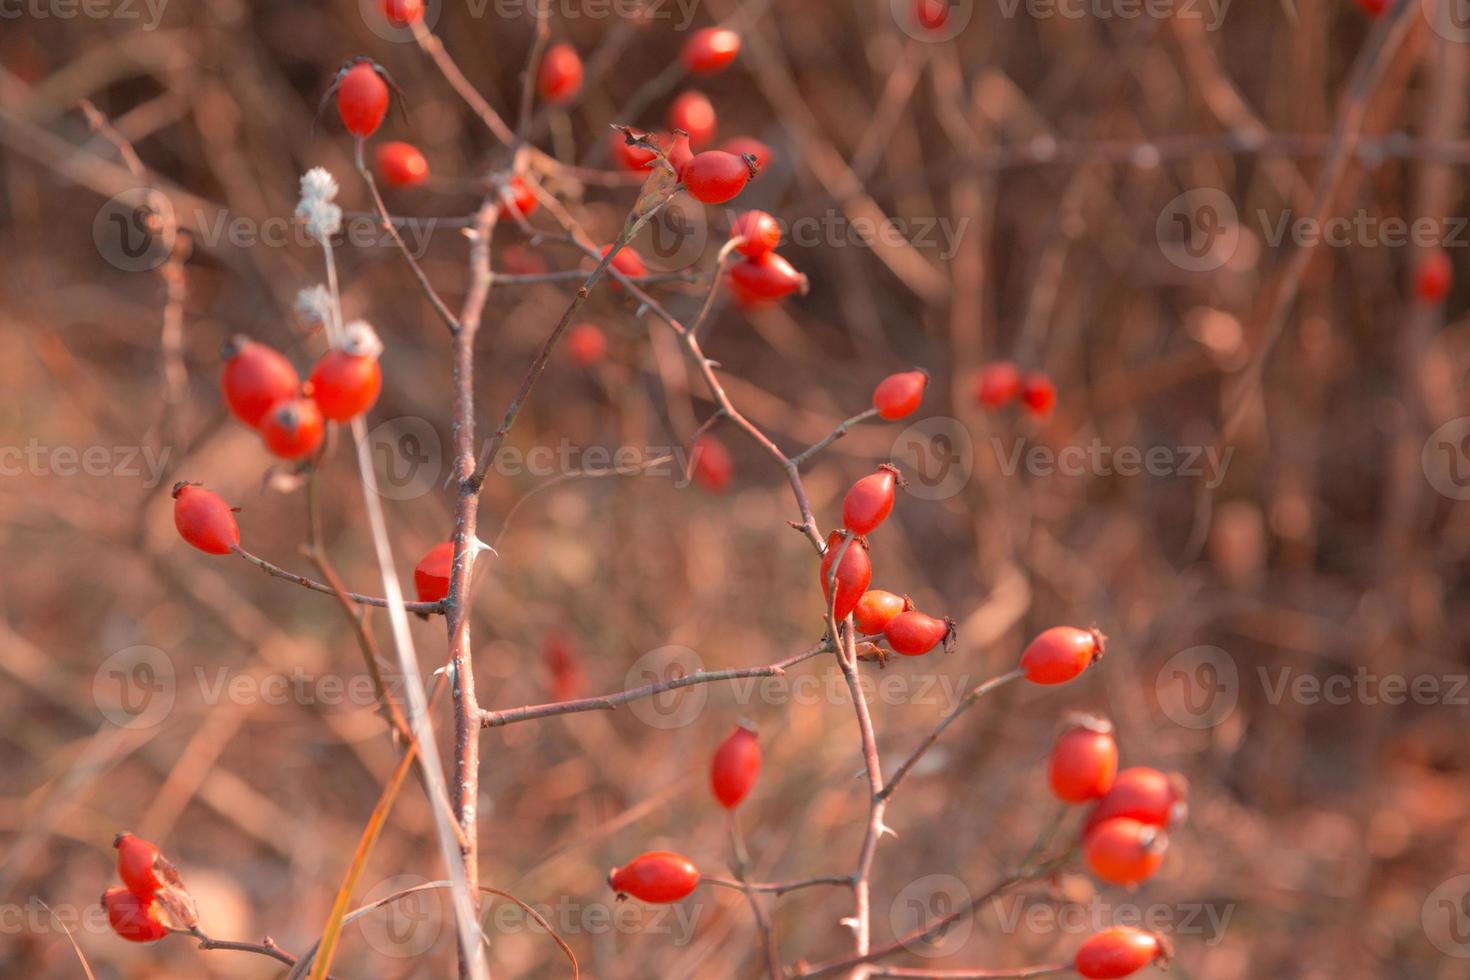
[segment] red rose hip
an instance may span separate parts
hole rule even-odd
[[[325,418],[339,422],[346,422],[368,410],[376,401],[381,389],[382,376],[379,361],[382,345],[372,327],[362,320],[348,325],[341,345],[326,352],[318,362],[309,380],[311,397]]]
[[[741,724],[720,744],[714,755],[711,768],[711,786],[713,794],[722,806],[728,810],[734,809],[746,798],[755,785],[761,766],[761,751],[755,732]]]
[[[1084,831],[1115,817],[1128,817],[1157,827],[1167,827],[1182,822],[1187,814],[1187,784],[1179,774],[1166,774],[1150,767],[1131,767],[1120,772],[1089,815]]]
[[[298,460],[312,455],[320,446],[324,437],[324,425],[322,413],[316,402],[309,398],[297,398],[278,403],[266,416],[260,428],[262,438],[269,451],[283,459]]]
[[[696,150],[702,149],[713,138],[717,124],[716,113],[710,100],[700,92],[690,91],[682,94],[670,105],[667,122],[670,130],[681,130],[687,133],[690,147]]]
[[[170,932],[159,916],[157,906],[151,894],[141,897],[125,887],[113,887],[104,892],[101,902],[107,914],[110,926],[121,938],[133,942],[145,943],[164,938]]]
[[[175,526],[184,540],[200,550],[210,554],[228,554],[239,542],[238,527],[232,510],[224,500],[214,493],[194,484],[179,482],[173,488]]]
[[[988,410],[994,410],[1002,407],[1009,403],[1019,395],[1021,387],[1021,376],[1015,364],[1008,361],[986,364],[981,370],[976,383],[975,396],[980,406]]]
[[[682,169],[680,175],[690,195],[700,202],[708,204],[719,204],[727,202],[738,196],[753,175],[752,165],[740,158],[720,150],[711,150],[696,154]]]
[[[1156,934],[1129,927],[1113,927],[1094,934],[1079,949],[1072,964],[1075,972],[1088,980],[1117,980],[1127,977],[1152,964],[1166,965],[1171,952],[1167,940]]]
[[[840,623],[854,610],[871,581],[871,566],[866,545],[858,538],[847,539],[842,531],[833,531],[829,536],[820,567],[821,581],[824,597],[833,608],[835,619]],[[834,602],[829,583],[833,578],[832,570],[835,563],[836,567],[835,579],[836,593]],[[839,552],[842,559],[838,563]]]
[[[935,619],[917,610],[908,610],[898,614],[888,621],[884,628],[884,635],[893,651],[905,656],[919,656],[929,652],[941,644],[950,645],[954,634],[954,624],[948,620]]]
[[[1039,635],[1026,647],[1021,659],[1021,667],[1027,679],[1034,683],[1047,685],[1064,683],[1077,677],[1104,654],[1105,638],[1098,630],[1085,630],[1073,627],[1058,626],[1050,628]]]
[[[386,114],[389,100],[389,92],[387,84],[379,74],[376,65],[366,59],[355,63],[340,76],[337,92],[337,105],[340,118],[348,132],[360,137],[368,137],[379,128]]]
[[[1160,828],[1125,817],[1120,817],[1105,821],[1087,832],[1084,839],[1083,852],[1089,868],[1097,878],[1108,883],[1130,886],[1149,879],[1161,867],[1168,845],[1168,835]]]
[[[410,143],[394,141],[381,144],[376,151],[376,167],[379,178],[385,185],[394,188],[408,188],[422,185],[427,181],[429,174],[428,162],[420,151]]]
[[[1069,803],[1081,803],[1100,798],[1110,789],[1117,775],[1118,751],[1111,723],[1096,715],[1074,715],[1069,720],[1069,726],[1056,740],[1049,761],[1048,773],[1051,790],[1059,800]]]
[[[699,30],[690,37],[681,52],[681,59],[685,67],[691,74],[704,75],[716,73],[729,66],[739,52],[741,42],[739,33],[729,29],[714,27]]]
[[[546,51],[538,74],[538,88],[543,99],[554,105],[566,103],[577,95],[583,83],[583,66],[579,55],[570,44],[561,43],[553,46]]]
[[[855,622],[862,633],[866,635],[876,635],[882,633],[889,621],[906,610],[908,604],[904,598],[893,593],[882,590],[868,590],[863,594],[853,612]]]
[[[889,464],[882,464],[876,472],[857,481],[849,490],[844,499],[843,510],[843,525],[858,536],[867,535],[880,526],[889,515],[894,504],[895,490],[900,478],[897,469]]]
[[[118,851],[118,873],[125,885],[136,894],[142,896],[149,896],[163,884],[155,874],[155,864],[161,854],[157,846],[130,833],[120,833],[114,839],[113,845]]]
[[[613,869],[608,876],[609,884],[619,896],[631,896],[651,904],[665,904],[678,901],[691,893],[698,884],[700,876],[696,866],[684,856],[668,851],[653,851],[640,855],[623,867]]]
[[[775,218],[766,212],[757,210],[743,212],[734,222],[731,229],[731,238],[741,238],[741,242],[735,246],[735,250],[745,256],[753,258],[759,257],[773,250],[779,245],[781,234],[779,225]]]
[[[420,561],[415,568],[414,577],[417,597],[420,602],[438,602],[444,599],[448,594],[454,554],[454,546],[452,540],[436,544]]]
[[[892,374],[879,383],[873,394],[873,405],[881,418],[891,421],[903,418],[913,413],[920,405],[929,379],[925,371],[915,370]]]
[[[237,335],[225,345],[222,351],[224,362],[221,378],[221,386],[227,406],[240,421],[252,428],[258,428],[266,414],[275,404],[293,397],[300,387],[300,379],[294,367],[282,354],[268,346]]]

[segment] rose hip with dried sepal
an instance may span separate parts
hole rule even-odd
[[[381,68],[370,60],[364,58],[356,61],[343,69],[336,82],[336,98],[339,115],[348,132],[359,137],[369,137],[378,129],[387,113],[389,101],[389,88],[381,73]]]
[[[222,349],[224,364],[221,376],[221,387],[227,407],[243,424],[258,429],[268,411],[275,405],[294,396],[300,388],[300,379],[291,362],[273,348],[237,334]]]
[[[885,463],[880,465],[876,472],[860,479],[852,485],[844,499],[843,508],[843,525],[857,536],[867,536],[884,522],[891,512],[894,503],[896,487],[902,482],[897,467]]]
[[[1098,631],[1058,625],[1045,631],[1032,640],[1023,653],[1020,664],[1026,678],[1034,683],[1046,685],[1061,684],[1076,678],[1104,654],[1106,637]]]
[[[948,619],[936,619],[913,608],[897,614],[885,624],[884,635],[893,651],[905,656],[922,656],[942,644],[949,648],[954,642],[955,628],[953,622]]]
[[[180,481],[173,486],[174,516],[176,528],[185,541],[200,550],[210,554],[228,554],[239,542],[238,526],[232,508],[218,495],[196,484]]]
[[[1083,851],[1088,867],[1097,878],[1108,883],[1129,886],[1137,884],[1153,876],[1162,864],[1168,847],[1168,835],[1161,828],[1126,817],[1118,817],[1107,820],[1087,831],[1084,838]]]
[[[341,344],[327,351],[318,361],[309,380],[310,396],[325,418],[338,422],[346,422],[368,410],[376,401],[381,390],[382,376],[379,360],[383,346],[372,326],[364,321],[355,321],[345,327]]]
[[[666,904],[678,901],[692,892],[699,883],[700,875],[698,869],[688,858],[671,851],[655,851],[642,854],[625,865],[609,872],[608,882],[620,899],[630,896],[651,904]]]
[[[874,390],[872,402],[880,418],[891,421],[906,417],[916,411],[922,401],[929,378],[926,372],[919,370],[889,374]]]

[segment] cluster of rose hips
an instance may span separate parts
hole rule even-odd
[[[1025,410],[1035,417],[1045,417],[1055,405],[1057,394],[1055,384],[1047,374],[1037,371],[1022,373],[1015,363],[1010,361],[998,361],[983,365],[976,379],[974,393],[977,403],[988,411],[998,410],[1018,399]]]
[[[314,455],[324,440],[326,420],[345,423],[368,410],[378,398],[383,380],[378,358],[383,348],[372,326],[360,320],[345,327],[342,342],[321,355],[304,386],[293,366],[280,352],[264,344],[238,336],[225,345],[221,385],[226,404],[236,418],[259,433],[268,450],[285,460],[300,460]]]
[[[1073,715],[1057,739],[1049,761],[1049,783],[1055,797],[1069,804],[1093,804],[1083,826],[1083,852],[1088,866],[1100,880],[1130,887],[1150,878],[1162,864],[1168,847],[1167,828],[1181,820],[1186,810],[1186,790],[1183,778],[1141,766],[1118,771],[1118,752],[1111,723],[1095,715]]]
[[[107,889],[100,900],[111,926],[122,939],[142,943],[156,941],[174,931],[167,921],[172,915],[184,919],[188,926],[192,917],[189,904],[183,904],[184,913],[179,916],[180,899],[188,899],[177,872],[155,845],[128,833],[119,833],[113,841],[118,852],[117,871],[124,885]]]
[[[775,251],[781,240],[780,226],[774,217],[763,211],[753,210],[740,214],[732,224],[731,237],[736,243],[734,248],[744,258],[732,264],[728,272],[731,292],[742,306],[753,308],[778,301],[796,292],[805,293],[808,288],[808,279]]]

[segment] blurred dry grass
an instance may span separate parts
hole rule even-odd
[[[929,45],[896,31],[887,3],[780,4],[757,19],[741,64],[707,83],[725,135],[752,134],[775,146],[778,161],[738,203],[842,228],[867,211],[958,228],[954,249],[856,246],[842,232],[782,250],[814,282],[811,296],[754,317],[722,310],[707,341],[739,406],[792,449],[862,408],[880,376],[915,363],[935,374],[923,415],[955,419],[974,445],[974,475],[953,497],[905,500],[874,541],[877,582],[962,622],[957,654],[891,666],[879,679],[913,682],[874,707],[884,761],[900,759],[943,711],[942,693],[1009,668],[1027,637],[1052,622],[1098,623],[1115,640],[1104,666],[1060,691],[1007,689],[959,724],[894,804],[876,869],[877,937],[887,938],[940,874],[980,887],[1017,859],[1053,812],[1039,767],[1060,713],[1089,706],[1117,721],[1125,762],[1182,770],[1193,784],[1193,811],[1159,877],[1132,895],[1098,892],[1104,914],[1155,908],[1175,935],[1181,977],[1464,977],[1435,895],[1462,902],[1451,879],[1470,870],[1465,730],[1467,510],[1426,481],[1419,453],[1432,430],[1466,412],[1467,335],[1462,286],[1438,313],[1414,307],[1404,284],[1419,252],[1361,241],[1318,250],[1237,428],[1221,440],[1265,290],[1291,256],[1262,233],[1286,208],[1305,213],[1341,87],[1368,28],[1351,3],[1232,4],[1217,31],[1187,18],[1008,17],[984,4],[955,42]],[[112,879],[110,836],[125,827],[160,841],[198,893],[211,934],[304,948],[317,933],[356,837],[396,757],[370,709],[312,704],[321,697],[210,697],[220,678],[358,677],[361,659],[333,602],[177,542],[164,490],[174,478],[200,479],[242,505],[241,526],[253,550],[303,570],[304,504],[264,482],[269,462],[252,435],[220,419],[216,350],[239,331],[311,358],[289,310],[296,289],[319,280],[318,255],[303,246],[200,246],[187,265],[183,404],[163,412],[158,278],[113,268],[92,241],[94,215],[127,176],[73,108],[85,96],[117,122],[154,173],[249,228],[290,214],[300,171],[321,164],[340,176],[346,208],[366,208],[342,134],[311,117],[338,64],[364,51],[385,64],[411,99],[382,135],[417,142],[444,182],[391,200],[405,214],[463,216],[495,146],[417,49],[375,36],[355,4],[169,3],[156,31],[120,18],[19,17],[0,32],[0,232],[4,245],[0,381],[4,446],[168,450],[167,476],[67,475],[59,458],[5,476],[0,738],[11,761],[0,777],[0,974],[80,977],[74,954],[35,902],[80,915]],[[768,761],[743,818],[760,880],[846,871],[857,851],[865,814],[856,731],[834,667],[823,658],[792,672],[814,686],[714,687],[688,726],[663,729],[627,708],[488,731],[483,742],[482,880],[548,906],[592,977],[756,976],[762,960],[741,895],[703,889],[671,914],[610,903],[605,870],[646,847],[670,846],[723,871],[726,829],[703,784],[709,752],[739,716],[759,724]],[[477,585],[475,627],[481,703],[497,709],[548,699],[543,638],[558,627],[573,636],[590,694],[624,688],[640,656],[676,644],[712,667],[764,664],[810,645],[821,630],[814,570],[781,474],[733,432],[738,478],[729,495],[712,496],[661,477],[572,481],[528,501]],[[710,409],[667,334],[603,289],[590,315],[609,332],[611,358],[591,373],[556,362],[511,437],[515,448],[681,444]],[[448,342],[391,248],[343,249],[347,315],[371,317],[389,347],[380,418],[423,418],[448,445]],[[1366,102],[1365,133],[1410,131],[1464,156],[1465,49],[1417,22]],[[1233,454],[1218,488],[1184,477],[1006,475],[993,446],[1223,446]],[[586,51],[631,42],[561,135],[584,149],[684,39],[669,25],[558,16],[553,33]],[[498,418],[568,290],[539,286],[495,291],[479,351],[481,426]],[[1466,212],[1459,171],[1424,154],[1350,166],[1333,207],[1380,218]],[[337,965],[347,977],[446,976],[452,931],[435,904],[351,931]],[[1187,187],[1223,187],[1243,215],[1242,244],[1221,270],[1194,274],[1169,263],[1156,240],[1159,213]],[[169,941],[147,949],[121,943],[93,919],[73,930],[99,977],[274,977],[268,961]],[[1023,918],[1009,899],[948,940],[934,966],[1004,966],[1066,958],[1087,930]],[[447,8],[435,30],[490,102],[511,111],[530,21]],[[121,731],[96,709],[93,678],[108,655],[139,644],[163,650],[175,671],[177,702],[157,726]],[[1047,368],[1063,396],[1045,425],[977,413],[968,380],[983,360],[1009,356]],[[326,464],[326,544],[350,584],[376,592],[354,474],[340,444]],[[823,888],[783,897],[776,919],[786,961],[846,952],[848,896]],[[401,797],[366,876],[385,895],[394,876],[438,877],[429,810],[416,788]],[[818,519],[832,523],[848,482],[894,451],[896,427],[856,430],[809,468]],[[1278,679],[1356,674],[1438,681],[1429,703],[1272,697]],[[1235,710],[1198,725],[1174,683],[1179,652],[1209,645],[1237,669]],[[402,570],[448,530],[450,497],[438,488],[386,504]],[[566,976],[554,944],[513,916],[491,932],[497,976]],[[1038,139],[1117,141],[1132,152],[992,168],[976,159]],[[451,301],[463,287],[463,239],[441,228],[423,263]],[[629,191],[554,187],[610,238]],[[481,524],[491,532],[540,478],[498,473],[487,483]],[[1315,149],[1292,155],[1224,153],[1223,136],[1261,126]],[[1090,878],[1074,874],[1025,890],[1031,904],[1093,901]],[[444,649],[438,622],[413,626],[427,668]],[[1146,138],[1200,136],[1190,152],[1137,152]],[[659,287],[679,312],[698,307],[695,287]],[[715,1],[697,11],[701,26],[734,9]],[[547,249],[552,268],[576,266],[567,249]],[[497,233],[497,265],[521,234]]]

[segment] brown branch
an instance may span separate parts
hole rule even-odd
[[[739,668],[716,671],[698,671],[680,678],[654,683],[612,694],[497,711],[484,711],[481,715],[481,726],[487,728],[501,727],[523,721],[595,710],[611,710],[622,704],[654,696],[664,692],[695,685],[728,680],[782,675],[790,667],[817,656],[832,648],[826,639],[803,652],[776,663],[752,668]]]
[[[273,576],[297,584],[310,590],[329,595],[337,595],[331,586],[285,569],[238,546],[233,547],[233,552]],[[442,602],[403,602],[404,607],[409,611],[426,615],[442,613],[445,609]],[[379,607],[388,607],[388,601],[382,597],[368,596],[348,591],[344,593],[351,601],[360,605]]]
[[[936,726],[921,744],[898,768],[888,782],[878,793],[879,797],[886,800],[891,797],[899,784],[937,741],[940,736],[957,718],[971,707],[983,696],[1025,675],[1022,670],[1017,669],[986,681],[969,690],[959,702]]]

